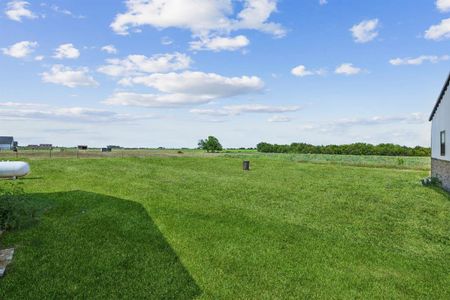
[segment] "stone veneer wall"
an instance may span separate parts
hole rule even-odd
[[[450,161],[448,161],[432,158],[431,163],[431,176],[434,177],[438,178],[442,183],[442,187],[448,191],[450,191]]]

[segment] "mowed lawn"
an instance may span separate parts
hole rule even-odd
[[[4,234],[0,240],[0,248],[14,246],[16,250],[14,261],[5,277],[0,280],[0,299],[61,299],[70,298],[199,299],[376,298],[397,298],[450,299],[450,197],[438,189],[420,186],[420,179],[429,175],[428,171],[315,164],[251,157],[252,171],[243,173],[240,158],[228,157],[155,157],[149,158],[71,159],[31,160],[32,174],[21,181],[26,194],[23,199],[38,210],[41,219],[33,226]]]

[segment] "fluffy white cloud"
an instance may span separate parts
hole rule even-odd
[[[241,35],[234,37],[221,37],[205,38],[201,38],[196,41],[192,41],[190,44],[190,48],[193,50],[208,50],[217,52],[222,50],[233,51],[239,50],[241,48],[248,46],[250,42],[245,36]]]
[[[125,79],[121,82],[127,85],[134,84],[140,84],[157,89],[161,92],[173,94],[187,94],[191,95],[204,96],[211,99],[224,98],[260,91],[264,85],[263,81],[259,77],[253,76],[231,77],[226,77],[213,73],[195,72],[187,71],[180,73],[168,73],[164,74],[160,73],[153,74],[146,76],[139,76]]]
[[[117,93],[104,101],[105,104],[114,105],[153,107],[165,107],[207,103],[215,100],[253,93],[261,91],[264,85],[261,79],[255,76],[227,77],[212,73],[194,72],[185,72],[181,73],[168,73],[164,74],[158,73],[147,76],[143,76],[133,77],[121,80],[121,84],[141,84],[156,89],[160,93],[152,94],[122,93]]]
[[[374,39],[378,36],[378,31],[377,31],[379,23],[379,19],[372,19],[370,20],[365,20],[360,23],[353,26],[350,30],[351,31],[354,38],[355,42],[360,43],[366,43],[373,40]]]
[[[329,3],[328,2],[327,0],[319,0],[319,4],[321,5],[325,5]]]
[[[129,121],[152,118],[151,116],[143,115],[133,115],[117,113],[112,111],[91,108],[79,107],[52,107],[47,105],[30,103],[16,103],[12,102],[2,103],[0,101],[0,118],[8,120],[51,120],[65,122],[108,122]]]
[[[127,11],[117,15],[110,27],[118,34],[128,34],[130,28],[133,28],[148,25],[158,28],[164,28],[173,27],[189,29],[195,35],[204,35],[212,32],[227,33],[234,30],[245,29],[252,29],[270,33],[276,36],[283,36],[285,32],[281,25],[268,21],[272,13],[276,11],[277,7],[277,0],[244,0],[243,9],[234,16],[233,3],[231,0],[196,0],[192,1],[178,0],[126,0]]]
[[[55,48],[54,58],[61,59],[75,59],[79,57],[80,55],[80,53],[78,49],[74,47],[75,46],[71,43],[66,43],[68,44],[64,44],[60,45],[56,50]]]
[[[149,57],[142,55],[130,55],[123,59],[110,59],[106,60],[107,64],[98,68],[97,71],[113,77],[119,77],[141,75],[145,73],[161,73],[179,70],[188,69],[192,62],[191,58],[185,54],[177,53],[171,54],[160,54]]]
[[[102,47],[101,50],[109,54],[116,54],[118,52],[114,45],[106,45]]]
[[[425,31],[425,37],[426,39],[435,40],[442,40],[450,38],[450,18],[449,18],[442,20],[438,25],[434,25],[429,28],[429,29]]]
[[[39,56],[35,56],[34,60],[37,61],[43,61],[45,57],[41,55],[37,55]]]
[[[4,54],[13,57],[18,58],[22,58],[26,57],[32,53],[38,45],[38,43],[36,42],[26,41],[22,41],[15,44],[14,44],[7,48],[3,48],[1,49],[3,53]]]
[[[354,75],[358,74],[362,72],[362,69],[354,66],[350,63],[346,63],[342,64],[335,69],[335,73],[337,74],[346,75]]]
[[[89,71],[88,67],[72,68],[61,65],[53,65],[50,71],[42,73],[41,76],[43,81],[49,83],[57,84],[65,86],[72,88],[83,86],[98,86],[98,84],[90,74],[89,76]]]
[[[274,123],[275,122],[289,122],[293,119],[287,116],[281,115],[275,115],[271,117],[268,120],[268,122]]]
[[[235,24],[229,29],[250,29],[257,30],[268,33],[272,34],[277,37],[283,37],[286,33],[285,29],[278,23],[268,22],[269,17],[270,18],[271,14],[277,11],[277,0],[244,0],[244,9],[238,14],[237,21],[232,22]]]
[[[313,70],[309,70],[303,65],[299,65],[291,70],[291,74],[298,77],[302,77],[314,75],[323,75],[327,72],[326,71],[325,69]]]
[[[32,11],[27,8],[29,6],[29,2],[25,1],[17,0],[13,1],[8,2],[6,8],[5,13],[8,18],[15,21],[21,22],[23,17],[24,18],[34,19],[38,17],[32,12]]]
[[[441,61],[446,61],[450,59],[450,56],[446,55],[440,56],[435,56],[424,55],[414,58],[398,58],[392,59],[388,62],[393,65],[395,66],[406,65],[420,65],[425,62],[436,63],[437,63]]]
[[[436,3],[437,8],[442,12],[446,12],[450,11],[450,0],[437,0]]]
[[[103,104],[121,106],[127,106],[146,107],[150,108],[167,107],[174,107],[186,105],[199,104],[210,102],[212,98],[199,96],[184,94],[147,94],[124,92],[119,92],[114,94],[102,102]]]
[[[363,118],[354,118],[342,119],[338,120],[328,123],[328,125],[334,127],[338,126],[340,127],[361,126],[380,125],[396,123],[400,123],[400,122],[412,124],[425,123],[427,122],[427,118],[421,113],[412,113],[408,115],[386,116],[378,116]]]
[[[191,109],[190,112],[197,114],[203,115],[216,116],[225,116],[238,115],[246,113],[283,113],[294,112],[299,110],[302,108],[299,106],[274,106],[258,104],[243,104],[241,105],[235,105],[225,106],[219,109]]]

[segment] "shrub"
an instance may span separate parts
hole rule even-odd
[[[0,230],[2,231],[16,229],[23,227],[31,223],[35,218],[35,210],[28,206],[23,196],[24,196],[23,190],[20,183],[14,183],[7,185],[0,186]]]
[[[422,185],[427,186],[441,186],[441,183],[439,179],[435,177],[428,177],[421,180],[422,184]]]

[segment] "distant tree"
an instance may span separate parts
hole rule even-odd
[[[199,149],[202,149],[207,151],[208,152],[212,152],[221,151],[223,150],[222,146],[217,138],[213,136],[209,136],[208,138],[204,140],[200,140],[198,144]]]
[[[265,153],[292,153],[315,154],[330,154],[353,155],[371,155],[394,156],[431,156],[431,149],[426,147],[417,146],[413,148],[394,144],[383,144],[375,145],[363,143],[358,143],[343,145],[319,145],[319,146],[303,143],[293,143],[290,145],[279,145],[262,142],[257,145],[257,151]]]

